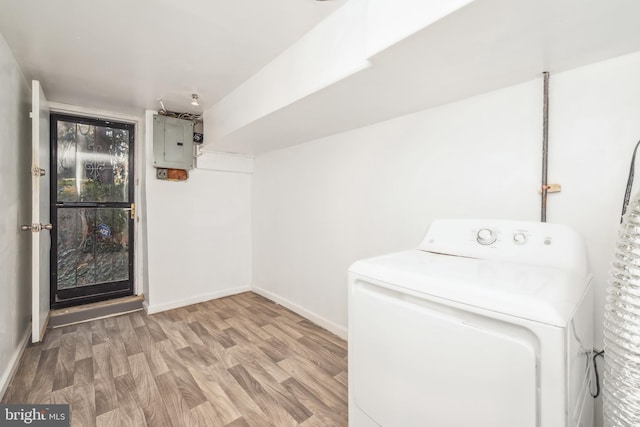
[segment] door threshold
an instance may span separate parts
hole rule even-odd
[[[112,299],[73,307],[59,309],[50,311],[49,320],[49,328],[56,328],[108,317],[120,315],[142,310],[143,308],[142,304],[144,300],[144,295],[134,295],[125,297]]]

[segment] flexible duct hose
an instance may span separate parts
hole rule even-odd
[[[640,427],[640,194],[636,194],[629,205],[619,229],[618,238],[606,298],[604,328],[605,360],[603,394],[605,427]]]

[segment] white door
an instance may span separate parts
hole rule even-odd
[[[350,285],[349,318],[349,391],[351,395],[350,420],[367,420],[353,426],[370,425],[415,427],[432,426],[474,427],[479,426],[504,427],[538,427],[538,344],[535,336],[523,328],[387,289],[356,278]]]
[[[51,244],[50,231],[50,195],[49,146],[50,142],[49,107],[39,81],[33,80],[32,85],[32,220],[31,226],[32,236],[32,342],[39,342],[43,337],[48,319],[50,302],[50,248]]]

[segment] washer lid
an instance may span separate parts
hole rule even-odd
[[[374,280],[380,285],[418,295],[422,294],[462,303],[492,311],[560,327],[566,326],[586,289],[589,279],[578,274],[572,269],[564,269],[503,261],[487,260],[431,253],[419,250],[412,250],[358,261],[349,268],[350,273]]]

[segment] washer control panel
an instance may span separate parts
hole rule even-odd
[[[558,224],[501,220],[479,220],[453,219],[451,220],[437,220],[432,223],[419,247],[420,250],[441,254],[484,259],[511,261],[539,265],[560,267],[570,265],[572,269],[586,273],[587,267],[587,260],[584,240],[570,227]]]
[[[476,234],[476,240],[478,244],[485,245],[491,245],[495,243],[498,239],[498,232],[492,229],[488,228],[483,228],[478,230]],[[512,236],[512,240],[514,244],[519,245],[523,245],[527,243],[528,239],[528,231],[524,230],[520,231],[515,231]],[[545,240],[546,244],[551,244],[551,239],[549,238]]]

